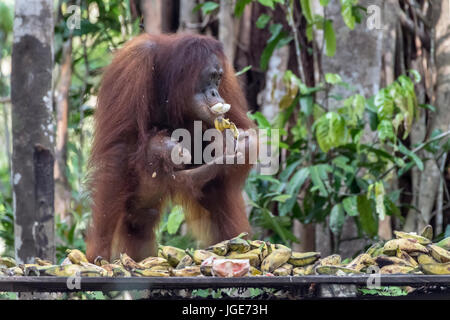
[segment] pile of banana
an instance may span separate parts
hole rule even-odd
[[[121,254],[119,259],[110,262],[98,256],[91,264],[80,250],[67,250],[67,258],[59,265],[52,265],[51,262],[36,258],[34,264],[16,264],[13,258],[0,257],[0,276],[78,276],[127,277],[133,276],[142,277],[165,277],[226,276],[297,276],[322,274],[329,275],[338,275],[359,274],[367,272],[369,267],[378,267],[381,274],[413,274],[450,275],[450,236],[437,243],[432,243],[433,233],[431,226],[427,226],[420,235],[398,231],[394,231],[396,238],[388,241],[374,244],[366,251],[345,264],[339,255],[335,254],[322,258],[318,252],[294,252],[288,247],[259,240],[245,240],[248,234],[244,233],[234,238],[216,244],[203,250],[184,250],[170,246],[159,246],[158,257],[149,257],[139,262],[135,261],[125,253]]]

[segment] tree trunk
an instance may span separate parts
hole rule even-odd
[[[435,32],[435,45],[436,43],[435,56],[437,74],[435,96],[436,94],[436,113],[434,113],[429,132],[439,129],[444,132],[450,130],[450,5],[448,0],[433,1],[432,12],[432,19]],[[432,212],[435,202],[441,176],[435,160],[430,160],[425,163],[425,167],[421,176],[421,180],[419,198],[419,209],[421,213],[421,218],[418,225],[418,230],[420,230],[429,223],[432,217]]]
[[[234,26],[235,22],[233,17],[233,13],[234,7],[233,1],[227,0],[220,0],[219,17],[219,39],[222,43],[224,47],[224,51],[227,58],[232,62],[234,61],[235,45],[235,37]]]
[[[69,94],[71,82],[72,66],[72,40],[71,38],[64,43],[59,84],[56,90],[56,102],[57,124],[56,138],[54,178],[55,180],[55,213],[60,216],[61,220],[69,224],[71,223],[71,216],[69,211],[70,207],[71,193],[70,188],[66,174],[67,152],[67,134],[68,124],[69,102]]]
[[[15,14],[13,40],[12,67],[11,83],[13,148],[12,165],[13,204],[15,219],[15,253],[18,263],[31,263],[35,257],[40,257],[55,262],[54,225],[54,183],[53,178],[54,156],[54,123],[52,111],[53,28],[53,0],[16,0],[15,5]]]
[[[143,13],[144,21],[144,28],[145,32],[150,33],[162,33],[162,4],[161,0],[141,0],[140,6]]]
[[[180,16],[179,31],[197,33],[199,32],[199,24],[200,22],[199,11],[193,11],[193,10],[197,4],[196,0],[181,0],[180,3]]]

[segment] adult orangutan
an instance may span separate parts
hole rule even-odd
[[[152,35],[144,34],[132,40],[117,52],[112,62],[103,75],[95,117],[95,130],[90,163],[90,188],[92,200],[92,221],[87,238],[87,256],[91,260],[100,255],[107,259],[115,259],[122,251],[138,260],[156,253],[154,229],[157,225],[162,211],[168,202],[183,206],[189,228],[205,245],[227,239],[250,229],[245,211],[242,188],[251,166],[248,162],[241,164],[226,165],[203,163],[196,165],[176,165],[171,159],[173,148],[180,148],[179,152],[186,151],[170,139],[174,129],[183,128],[193,133],[195,120],[202,121],[201,131],[214,127],[214,120],[217,116],[210,108],[218,103],[226,103],[232,106],[225,116],[240,129],[250,129],[254,124],[247,118],[247,104],[232,67],[225,57],[221,43],[210,37],[195,35]],[[238,141],[237,153],[248,150],[249,142],[247,137]],[[236,157],[235,154],[225,153],[222,157]]]

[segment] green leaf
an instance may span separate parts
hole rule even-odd
[[[394,102],[392,98],[387,89],[381,89],[375,96],[374,101],[374,105],[375,105],[378,118],[380,120],[386,119],[387,120],[391,120],[393,115],[394,109]]]
[[[251,69],[252,67],[253,66],[249,65],[245,67],[241,70],[235,73],[237,74],[234,75],[239,76],[245,73]]]
[[[252,120],[257,121],[259,128],[266,129],[272,128],[271,127],[270,123],[267,119],[261,112],[258,111],[252,114],[249,114],[249,118]]]
[[[418,83],[421,81],[421,77],[420,73],[416,70],[414,69],[410,69],[409,72],[414,76],[414,80],[417,84]]]
[[[346,213],[350,216],[358,216],[357,197],[358,196],[349,196],[351,197],[346,197],[342,202],[343,207]]]
[[[342,145],[348,142],[348,134],[344,118],[335,112],[328,112],[317,120],[314,124],[315,128],[315,133],[316,139],[322,151],[326,153],[331,149]]]
[[[325,22],[324,29],[325,45],[326,48],[325,53],[328,57],[332,57],[335,55],[336,51],[336,39],[335,32],[333,26],[333,24],[331,20],[326,20]]]
[[[328,196],[328,192],[324,183],[324,180],[327,180],[327,174],[332,171],[332,169],[329,165],[325,164],[319,164],[321,165],[317,165],[309,167],[309,173],[314,186],[319,190],[319,194],[322,196],[326,197]]]
[[[261,14],[256,22],[256,27],[260,29],[263,29],[267,24],[270,20],[270,16],[266,14]]]
[[[283,195],[279,195],[273,198],[272,197],[272,201],[280,202],[284,203],[293,196],[289,195],[285,195],[285,194]]]
[[[375,183],[375,193],[376,211],[380,220],[384,220],[385,216],[385,204],[384,206],[385,191],[384,187],[383,182],[380,181]]]
[[[289,181],[286,189],[286,193],[292,196],[279,206],[279,212],[280,216],[284,216],[291,211],[297,201],[297,196],[302,186],[308,177],[309,173],[308,168],[303,168],[296,172]]]
[[[252,2],[252,0],[237,0],[235,5],[234,14],[238,19],[242,15],[244,11],[246,6]]]
[[[342,228],[345,221],[345,213],[343,208],[341,204],[336,204],[332,209],[330,215],[330,228],[332,232],[336,235],[340,234]]]
[[[183,222],[184,220],[184,214],[183,210],[181,206],[175,206],[169,215],[167,223],[167,229],[168,233],[172,235],[176,233]]]
[[[408,149],[399,141],[398,142],[398,150],[402,153],[410,158],[416,165],[420,171],[423,171],[424,167],[424,165],[421,159],[413,152]]]
[[[378,138],[379,136],[380,141],[385,142],[383,141],[389,140],[393,141],[395,140],[395,136],[393,126],[391,121],[387,120],[382,120],[379,124],[377,129],[378,133]]]
[[[432,105],[428,104],[419,104],[419,107],[430,110],[430,111],[435,112],[436,112],[436,108]]]
[[[219,4],[215,2],[209,1],[208,1],[204,3],[203,4],[201,7],[202,13],[205,15],[209,14],[219,7]]]
[[[259,3],[265,6],[270,7],[273,11],[274,7],[274,1],[272,0],[258,0]]]
[[[309,24],[310,24],[313,22],[313,18],[312,13],[310,0],[300,0],[301,10],[302,8],[302,13]]]
[[[358,0],[341,0],[341,13],[345,24],[352,30],[354,29],[356,20],[354,15],[353,14],[353,5],[356,5],[358,2]]]
[[[260,62],[260,67],[262,70],[266,70],[268,66],[269,61],[273,53],[273,52],[277,46],[281,41],[281,40],[285,38],[287,34],[283,31],[282,30],[282,25],[280,24],[274,24],[269,27],[270,30],[272,35],[268,41],[268,42],[261,55]]]
[[[327,6],[329,2],[329,0],[320,0],[320,4],[323,6]]]
[[[328,83],[333,85],[338,84],[342,82],[342,77],[341,79],[340,75],[332,73],[326,73],[325,76],[325,81]]]
[[[378,221],[373,213],[372,204],[372,200],[368,199],[365,195],[360,195],[357,199],[357,205],[359,214],[359,218],[363,231],[370,236],[376,236],[378,229]]]

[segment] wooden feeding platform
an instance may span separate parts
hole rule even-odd
[[[337,276],[321,275],[274,277],[266,276],[231,278],[205,277],[119,277],[115,278],[99,277],[83,277],[78,279],[78,285],[67,285],[74,282],[74,278],[45,276],[9,277],[0,277],[0,292],[63,292],[96,291],[104,292],[134,290],[157,290],[174,291],[181,290],[237,288],[241,289],[252,288],[271,288],[290,292],[293,298],[357,298],[357,288],[367,288],[369,284],[373,284],[374,275],[361,275]],[[394,286],[415,288],[418,293],[422,292],[422,296],[429,295],[450,298],[450,275],[384,275],[377,275],[380,287]]]

